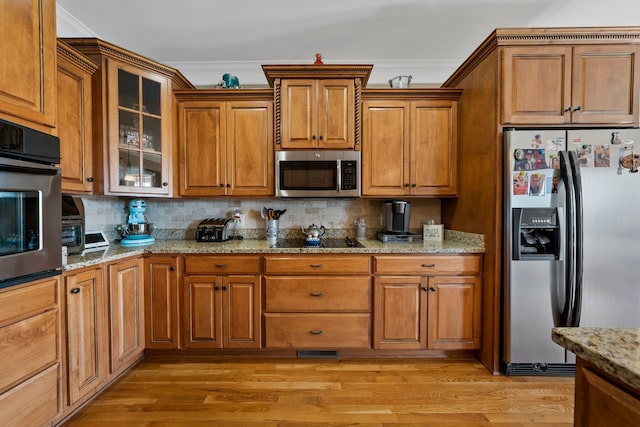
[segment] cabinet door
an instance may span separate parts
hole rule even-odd
[[[354,134],[355,122],[355,85],[353,79],[322,79],[317,82],[317,102],[316,106],[317,124],[317,148],[336,149],[353,149],[355,138]]]
[[[572,113],[572,122],[587,124],[609,124],[632,125],[638,123],[638,99],[640,95],[640,62],[638,58],[640,51],[640,46],[628,44],[626,45],[611,45],[577,46],[573,48]]]
[[[182,102],[179,107],[179,127],[180,131],[179,142],[179,190],[181,196],[217,196],[226,194],[226,117],[226,110],[223,102],[207,101]]]
[[[261,348],[261,296],[260,275],[233,275],[223,278],[222,283],[223,340],[225,348]]]
[[[271,196],[275,194],[274,181],[275,176],[274,165],[273,124],[273,103],[266,101],[232,101],[226,105],[227,130],[226,141],[227,173],[226,184],[231,186],[227,190],[227,194],[237,196]]]
[[[451,101],[421,101],[411,103],[410,168],[410,194],[422,196],[455,196],[457,191],[457,102]]]
[[[572,53],[570,46],[537,46],[533,47],[505,47],[502,54],[502,124],[564,124],[570,122]]]
[[[145,338],[146,348],[165,349],[177,349],[179,345],[178,298],[178,256],[153,256],[145,260]]]
[[[400,196],[409,194],[409,134],[410,114],[409,103],[402,101],[366,101],[363,105],[363,133],[362,160],[362,195],[371,196],[383,195],[388,196],[396,195]]]
[[[281,115],[281,148],[285,149],[296,148],[315,148],[317,145],[317,116],[316,109],[317,97],[316,80],[310,79],[283,79],[281,85],[281,97],[280,101]]]
[[[183,292],[184,314],[183,327],[184,332],[183,343],[185,348],[222,348],[222,302],[220,294],[222,287],[222,276],[194,275],[184,277]]]
[[[65,280],[67,351],[68,405],[72,405],[88,395],[94,393],[96,389],[105,379],[104,340],[104,291],[102,277],[102,269],[98,268],[67,275]]]
[[[480,279],[476,277],[462,276],[458,277],[430,277],[428,283],[428,349],[476,349],[480,347],[480,321],[481,299]]]
[[[56,126],[56,33],[55,0],[23,0],[3,2],[0,17],[0,26],[3,30],[2,51],[0,60],[0,117],[13,121],[28,121],[41,125],[41,129],[46,131]]]
[[[171,195],[170,176],[171,155],[169,102],[170,96],[168,79],[159,75],[141,70],[112,60],[108,60],[107,78],[108,82],[108,128],[109,188],[104,192],[110,194],[165,195]]]
[[[427,296],[425,291],[427,283],[427,278],[414,276],[400,277],[381,276],[374,279],[374,349],[426,349],[427,329]]]
[[[142,271],[142,259],[132,259],[113,264],[108,266],[109,305],[110,311],[109,315],[110,325],[110,373],[116,373],[127,368],[141,357],[144,349],[144,293]]]
[[[58,55],[57,70],[57,104],[58,124],[57,129],[60,140],[60,146],[62,178],[62,192],[75,194],[82,193],[93,193],[92,136],[91,78],[93,73],[68,59],[63,55]]]

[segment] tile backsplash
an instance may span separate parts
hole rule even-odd
[[[239,209],[245,217],[245,225],[238,228],[238,234],[251,238],[264,238],[264,220],[259,216],[263,207],[288,210],[280,219],[280,233],[295,233],[312,224],[323,225],[328,230],[338,230],[342,233],[346,232],[355,237],[355,221],[363,217],[367,226],[367,235],[373,237],[381,228],[381,215],[384,199],[251,199],[230,198],[210,199],[172,199],[144,198],[147,208],[145,214],[148,221],[154,224],[155,230],[152,234],[157,238],[192,239],[198,224],[203,218],[222,217],[231,217],[234,210]],[[112,239],[119,237],[115,229],[116,225],[126,223],[128,217],[127,204],[131,198],[104,196],[81,196],[85,207],[86,227],[87,231],[104,231]],[[440,224],[441,212],[440,199],[407,199],[411,204],[411,231],[421,233],[422,225],[431,219]]]

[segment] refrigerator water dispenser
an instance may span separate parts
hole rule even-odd
[[[513,208],[513,260],[558,260],[560,251],[560,229],[558,221],[558,214],[556,208]]]

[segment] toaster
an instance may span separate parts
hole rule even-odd
[[[234,237],[230,231],[230,224],[234,222],[233,219],[227,218],[208,218],[201,221],[198,225],[196,231],[196,241],[203,242],[221,242],[230,240]]]

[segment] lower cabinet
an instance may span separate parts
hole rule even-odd
[[[145,343],[145,347],[151,349],[179,349],[179,334],[178,281],[180,276],[179,263],[180,256],[153,255],[145,259]]]
[[[143,356],[145,342],[144,335],[144,299],[143,276],[143,258],[130,258],[125,260],[108,264],[106,268],[107,274],[108,298],[108,325],[110,352],[109,374],[113,376],[117,375],[131,366]]]
[[[61,377],[62,367],[61,347],[60,284],[58,276],[0,290],[0,362],[0,426],[37,426],[50,424],[58,420],[62,413]]]
[[[65,310],[67,397],[66,405],[70,407],[87,397],[96,393],[99,386],[103,384],[106,378],[106,363],[109,357],[105,352],[105,291],[102,278],[102,268],[99,266],[65,274],[64,279],[64,296]]]
[[[320,349],[370,348],[371,289],[370,268],[370,257],[365,255],[320,255],[286,256],[272,255],[265,258],[265,347],[272,348]]]
[[[183,347],[188,348],[261,348],[261,304],[262,298],[260,268],[260,256],[186,256],[182,290],[183,312]]]
[[[480,347],[481,300],[480,255],[439,255],[437,256],[374,256],[375,273],[374,282],[374,314],[373,347],[377,349],[412,349],[463,350],[476,349]]]

